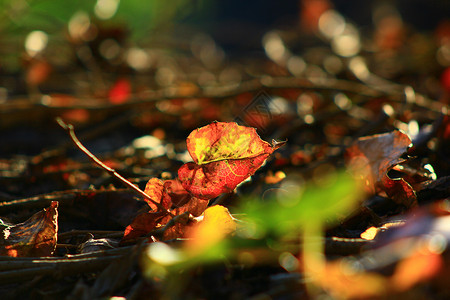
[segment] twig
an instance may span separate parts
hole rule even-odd
[[[185,212],[181,214],[174,217],[162,227],[157,229],[153,230],[146,235],[146,237],[149,237],[154,236],[159,237],[163,235],[165,231],[172,227],[176,224],[181,222],[185,219],[188,219],[189,217],[189,212]]]
[[[0,213],[3,214],[20,209],[27,209],[40,208],[48,206],[52,201],[59,201],[62,206],[66,203],[69,203],[78,197],[88,195],[93,193],[97,194],[120,193],[124,193],[128,195],[132,195],[128,189],[100,190],[72,190],[60,191],[49,193],[39,195],[28,198],[13,200],[12,201],[0,202]]]
[[[148,195],[131,182],[120,175],[114,169],[109,167],[102,162],[94,155],[80,142],[75,134],[74,129],[72,124],[65,123],[59,116],[56,120],[59,125],[69,133],[69,135],[76,146],[92,160],[92,161],[105,170],[111,175],[118,179],[137,193],[147,199],[155,205],[159,210],[167,212],[170,216],[175,217],[170,211],[165,208],[159,203],[155,201]]]
[[[105,267],[110,264],[114,260],[123,256],[109,256],[107,257],[100,257],[80,259],[71,260],[43,261],[36,260],[29,262],[21,262],[17,264],[12,264],[11,267],[15,267],[18,269],[0,272],[0,281],[2,284],[6,283],[19,282],[40,275],[48,275],[52,274],[64,276],[78,274],[97,270]]]
[[[113,108],[128,108],[143,104],[175,99],[188,99],[209,98],[218,100],[237,96],[244,93],[260,91],[262,89],[267,89],[271,90],[295,88],[314,91],[337,91],[371,98],[386,97],[395,102],[404,102],[404,92],[400,89],[397,91],[388,91],[377,88],[353,81],[327,78],[323,78],[319,81],[312,81],[307,78],[285,77],[277,77],[265,76],[262,78],[256,78],[241,82],[239,85],[234,84],[227,86],[205,88],[198,93],[189,95],[175,92],[173,88],[157,90],[151,90],[141,93],[139,97],[135,95],[130,97],[128,102],[120,104],[112,104],[99,99],[83,98],[82,104],[71,104],[70,109],[84,109],[98,111]],[[10,102],[5,102],[1,106],[0,114],[6,115],[16,111],[34,111],[38,109],[52,110],[56,113],[67,110],[70,107],[58,106],[49,106],[41,104],[31,103],[26,99],[17,99]],[[424,107],[435,112],[440,112],[444,104],[435,101],[419,93],[415,93],[415,100],[414,104],[420,107]]]
[[[71,230],[71,231],[60,233],[58,235],[58,240],[80,235],[85,235],[90,234],[94,235],[94,237],[102,236],[103,237],[122,237],[124,232],[125,231],[114,231],[94,230]]]

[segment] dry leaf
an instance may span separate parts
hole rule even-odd
[[[188,163],[184,165],[179,169],[178,174],[180,180],[184,188],[196,197],[203,199],[211,199],[218,196],[223,193],[231,192],[236,186],[254,173],[274,151],[285,143],[278,143],[272,145],[260,139],[254,128],[240,126],[233,122],[228,123],[224,122],[215,122],[211,124],[193,131],[187,139],[187,148],[194,162]]]
[[[186,241],[186,247],[189,251],[197,253],[201,252],[218,242],[236,230],[236,223],[226,207],[218,205],[214,205],[205,210],[203,220],[193,226],[187,234],[190,239]]]
[[[0,255],[16,257],[24,257],[28,256],[32,257],[51,256],[56,248],[58,225],[58,213],[57,209],[58,205],[58,201],[52,201],[51,206],[35,214],[25,222],[16,225],[8,226],[3,229],[3,235],[0,241]]]

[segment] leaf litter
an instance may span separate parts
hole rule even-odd
[[[192,47],[193,57],[180,58],[149,49],[155,62],[156,83],[148,83],[148,74],[140,69],[132,77],[110,59],[99,58],[97,48],[90,59],[82,55],[78,58],[88,68],[95,62],[112,76],[91,69],[95,83],[81,79],[77,88],[92,85],[92,90],[40,93],[51,89],[51,72],[65,68],[44,55],[41,62],[32,57],[26,71],[29,94],[20,99],[0,100],[1,152],[0,165],[0,211],[3,237],[0,246],[0,293],[10,298],[52,298],[83,299],[121,297],[128,299],[165,298],[305,299],[330,296],[337,299],[388,298],[448,298],[449,190],[449,145],[448,86],[439,89],[436,59],[443,50],[446,30],[436,30],[434,41],[404,39],[406,31],[398,30],[385,35],[380,25],[370,47],[377,45],[380,56],[362,52],[348,57],[337,36],[324,35],[319,41],[330,44],[321,51],[305,48],[302,58],[289,49],[295,42],[298,32],[272,31],[265,36],[263,46],[268,58],[247,59],[245,66],[210,66]],[[86,155],[91,148],[102,164],[103,171],[71,150],[71,143],[52,120],[58,116],[79,130]],[[439,49],[418,66],[414,43]],[[95,39],[106,36],[114,40],[126,33],[97,25]],[[313,30],[323,30],[311,16],[303,18],[311,35],[307,39],[318,39]],[[337,12],[311,6],[302,13],[322,12],[329,18],[336,18]],[[425,85],[418,84],[414,66],[421,70]],[[380,78],[399,78],[413,88]],[[391,34],[399,35],[394,45],[385,38]],[[391,57],[389,69],[378,57]],[[219,46],[210,40],[208,49],[219,51]],[[274,45],[282,50],[283,56],[274,56]],[[97,39],[85,47],[104,44]],[[23,131],[25,117],[32,126]],[[447,69],[440,80],[446,84]],[[11,91],[16,90],[8,83],[4,86]],[[271,139],[287,141],[267,143]],[[17,139],[26,133],[26,140]],[[120,188],[125,179],[126,189]]]

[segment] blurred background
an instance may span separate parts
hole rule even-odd
[[[345,0],[286,0],[281,3],[276,1],[224,1],[203,0],[193,1],[179,0],[168,3],[163,1],[111,0],[88,1],[24,0],[3,0],[0,4],[0,71],[2,91],[0,99],[28,93],[31,86],[39,86],[41,91],[73,91],[74,86],[70,84],[61,85],[47,81],[54,73],[67,76],[77,68],[83,68],[93,72],[97,69],[116,73],[133,71],[141,73],[154,71],[162,77],[170,73],[171,63],[162,63],[160,49],[168,50],[198,57],[207,68],[215,68],[228,57],[262,54],[263,35],[272,30],[284,31],[283,43],[290,46],[295,55],[303,53],[307,47],[316,46],[318,41],[312,41],[308,34],[318,36],[323,43],[339,33],[322,32],[326,26],[332,27],[347,22],[347,34],[351,25],[358,34],[358,49],[369,51],[376,51],[385,48],[399,49],[410,39],[414,39],[413,33],[427,31],[430,35],[422,36],[421,47],[429,47],[427,39],[439,38],[447,41],[449,33],[450,2],[443,0],[375,0],[367,1]],[[325,18],[324,13],[331,10],[338,12],[338,18]],[[366,43],[374,34],[378,49]],[[448,65],[448,58],[439,57],[441,65]],[[448,56],[448,45],[439,55]],[[321,16],[323,27],[318,29]]]
[[[450,2],[445,0],[387,0],[383,1],[329,0],[243,1],[183,0],[172,1],[102,0],[59,1],[53,0],[1,0],[0,6],[0,136],[3,141],[0,153],[39,153],[41,148],[30,150],[32,146],[24,140],[36,139],[42,145],[51,145],[60,137],[57,132],[47,135],[48,128],[31,136],[29,129],[55,125],[54,118],[59,115],[81,128],[127,112],[129,124],[146,132],[160,126],[184,129],[179,135],[185,136],[190,130],[213,120],[231,121],[242,114],[242,109],[254,99],[261,87],[249,88],[250,81],[273,77],[305,79],[314,84],[329,84],[322,80],[341,79],[359,82],[375,90],[398,95],[407,85],[435,100],[448,103],[450,91]],[[300,90],[270,98],[272,114],[283,116],[283,125],[292,119],[291,112],[308,115],[309,104],[319,100],[300,98]],[[276,84],[266,80],[264,85]]]

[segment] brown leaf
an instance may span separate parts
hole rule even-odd
[[[384,178],[389,170],[395,165],[405,160],[399,157],[404,153],[405,153],[411,143],[410,137],[400,131],[392,131],[392,132],[359,138],[352,146],[347,149],[347,154],[349,158],[349,165],[352,170],[365,179],[367,186],[371,192],[375,192],[378,185],[382,185]]]
[[[3,235],[0,241],[0,255],[7,256],[18,257],[31,256],[29,257],[51,256],[56,248],[58,225],[58,213],[57,209],[58,205],[58,201],[52,201],[51,206],[35,214],[25,222],[15,225],[9,226],[3,229]]]
[[[147,234],[156,227],[158,223],[168,212],[163,211],[161,212],[154,212],[156,213],[149,212],[145,212],[138,215],[136,217],[131,224],[126,227],[123,238],[122,237],[121,243],[128,240],[134,239]]]
[[[192,197],[191,200],[184,205],[173,210],[172,209],[172,213],[178,216],[184,213],[189,212],[192,216],[197,217],[201,215],[206,209],[208,205],[209,201],[207,200],[203,200],[198,198]],[[173,226],[165,231],[163,235],[161,240],[167,240],[184,237],[186,230],[189,225],[187,222],[183,223],[184,222],[178,222]],[[164,225],[171,220],[171,216],[167,216],[161,220],[161,224]]]

